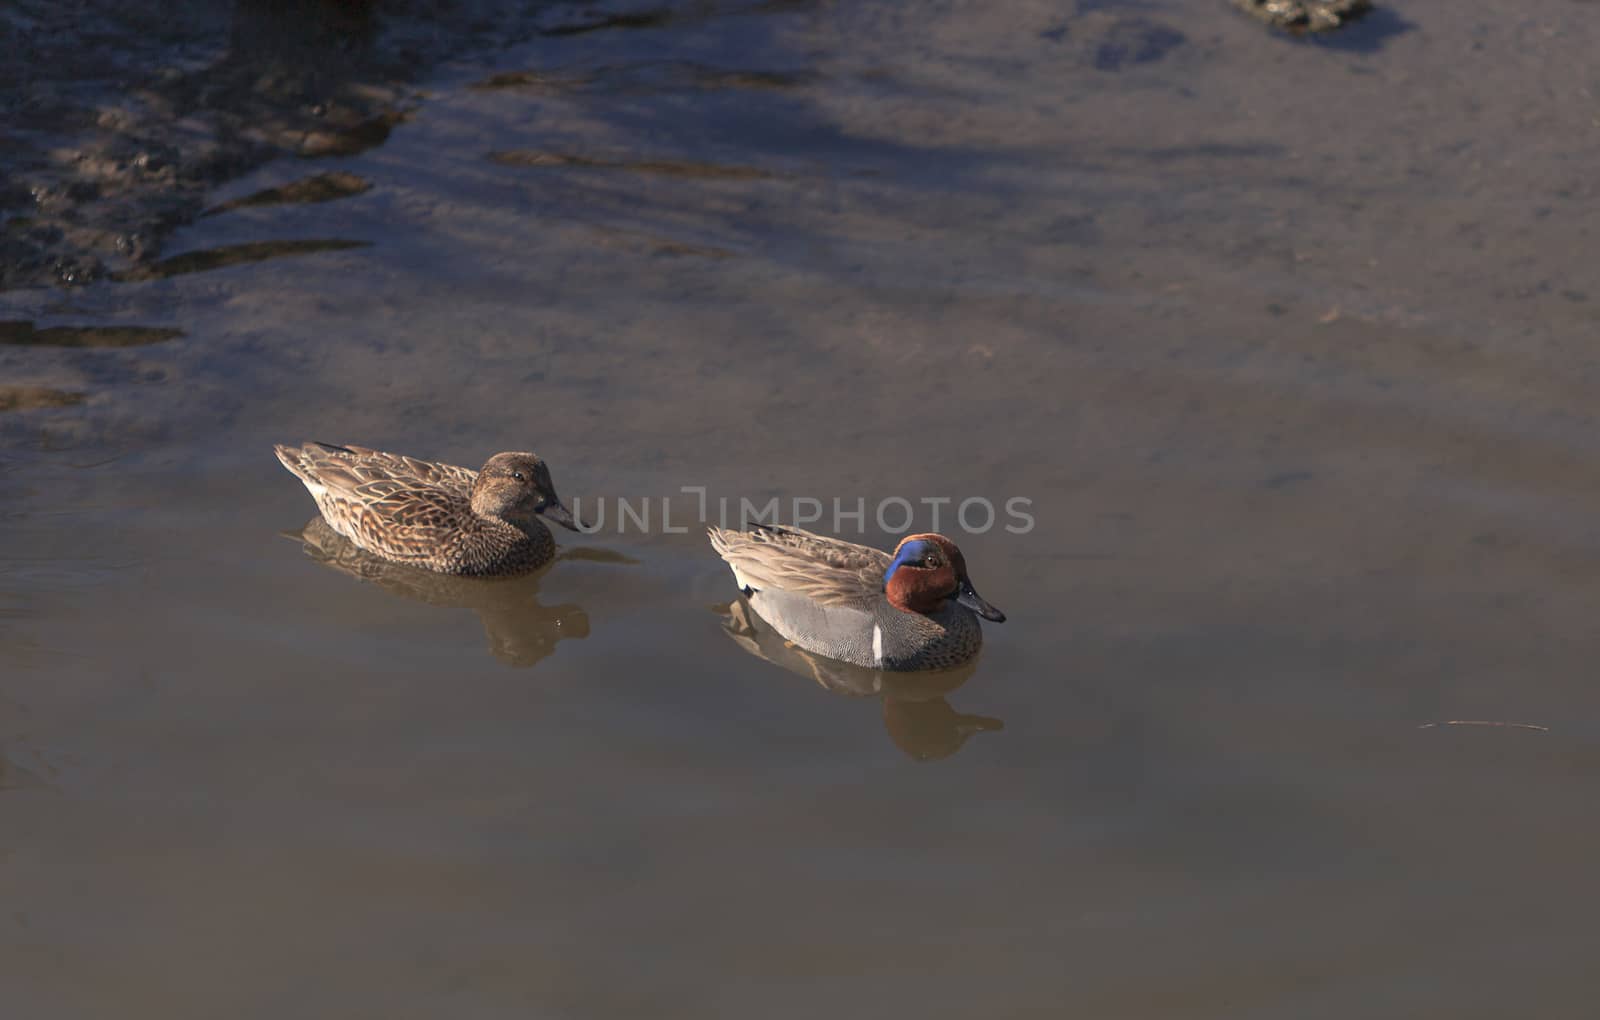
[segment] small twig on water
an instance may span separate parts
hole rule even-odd
[[[1486,720],[1448,720],[1437,722],[1431,722],[1420,725],[1419,729],[1434,728],[1444,726],[1478,726],[1526,729],[1543,732],[1549,732],[1549,727],[1537,724],[1521,722]]]

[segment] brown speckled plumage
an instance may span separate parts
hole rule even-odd
[[[554,555],[555,543],[540,514],[575,530],[575,523],[556,495],[547,467],[532,453],[495,454],[479,471],[353,446],[314,443],[274,447],[279,460],[304,483],[328,524],[358,547],[385,560],[449,574],[479,576],[521,574],[544,566]]]

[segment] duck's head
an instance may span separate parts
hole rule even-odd
[[[968,576],[963,555],[954,542],[940,534],[926,533],[906,537],[900,543],[884,576],[885,592],[889,603],[902,611],[926,614],[937,613],[951,599],[992,622],[1005,622],[1005,614],[985,601],[975,590]]]
[[[471,491],[472,510],[480,516],[495,517],[511,521],[530,520],[535,513],[572,530],[579,530],[579,524],[561,502],[555,490],[547,465],[532,452],[508,452],[495,455],[480,469]]]

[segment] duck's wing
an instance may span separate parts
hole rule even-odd
[[[892,558],[880,550],[789,527],[758,525],[744,532],[718,528],[707,529],[714,548],[733,570],[739,587],[754,590],[775,590],[803,596],[825,606],[861,606],[882,596],[884,574]]]
[[[424,561],[454,534],[474,521],[470,506],[470,485],[475,471],[362,448],[308,442],[299,447],[276,446],[278,459],[308,487],[330,525],[365,550],[398,561]]]
[[[275,450],[280,461],[310,487],[319,486],[333,493],[352,491],[365,484],[386,480],[398,481],[417,488],[438,487],[468,496],[477,472],[469,469],[356,446],[308,442],[297,446],[277,445]]]
[[[325,496],[325,515],[339,519],[329,521],[367,550],[395,560],[424,562],[432,558],[455,537],[475,523],[467,497],[458,492],[438,486],[419,487],[397,479],[378,479],[339,493]]]

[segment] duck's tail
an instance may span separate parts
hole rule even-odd
[[[283,466],[298,478],[315,497],[326,491],[326,486],[319,476],[319,448],[324,452],[350,453],[345,448],[317,442],[306,442],[296,446],[275,443],[274,452]]]
[[[707,531],[710,542],[714,550],[728,565],[734,576],[736,584],[741,591],[750,594],[753,590],[742,574],[738,566],[739,558],[737,550],[749,542],[749,533],[709,525]]]

